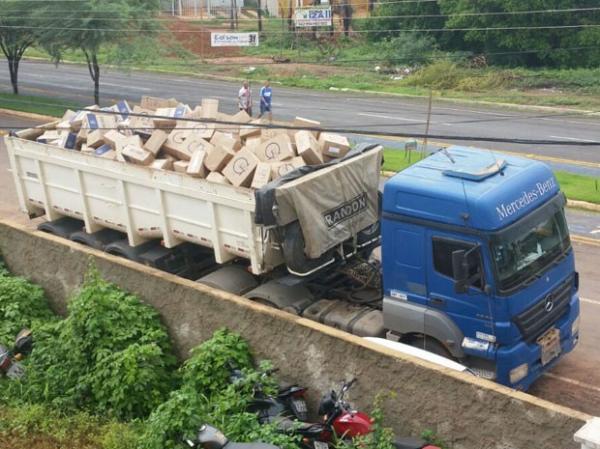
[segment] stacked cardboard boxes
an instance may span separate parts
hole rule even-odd
[[[344,157],[351,148],[346,136],[320,131],[321,123],[297,116],[293,122],[278,122],[273,126],[264,126],[266,122],[253,119],[242,111],[234,115],[219,112],[219,100],[206,98],[195,109],[174,99],[166,99],[144,96],[139,105],[130,106],[125,100],[107,108],[92,106],[80,111],[67,110],[61,120],[46,125],[17,132],[19,137],[99,157],[147,167],[157,170],[173,171],[217,183],[258,189],[293,170],[306,165],[319,165],[334,159]]]

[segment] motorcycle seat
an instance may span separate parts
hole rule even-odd
[[[427,443],[423,440],[418,438],[406,437],[396,438],[394,441],[394,445],[395,449],[420,449],[424,447]]]
[[[224,446],[223,449],[280,449],[276,446],[271,444],[259,442],[245,443],[230,442]]]

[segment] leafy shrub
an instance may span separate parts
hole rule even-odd
[[[23,328],[27,327],[31,329],[35,328],[45,322],[51,321],[56,318],[49,307],[43,291],[40,287],[30,282],[24,278],[11,275],[3,264],[0,261],[0,343],[7,346],[11,346],[17,333]]]
[[[435,89],[452,89],[456,87],[463,76],[462,70],[457,63],[447,60],[441,60],[424,67],[419,70],[413,75],[404,80],[402,84],[413,86],[420,86]]]
[[[192,356],[180,369],[182,384],[180,388],[170,394],[169,399],[158,407],[151,415],[147,421],[146,431],[142,438],[140,447],[144,449],[178,448],[183,437],[193,438],[201,424],[208,423],[215,426],[225,433],[232,441],[263,441],[275,444],[285,449],[296,449],[296,438],[279,433],[273,425],[260,425],[255,414],[246,411],[247,406],[253,395],[253,388],[257,383],[266,384],[267,392],[273,381],[265,373],[269,366],[263,364],[259,370],[252,368],[252,357],[247,343],[238,335],[225,330],[219,330],[208,340],[192,351]],[[229,379],[232,365],[243,370],[244,376],[238,381],[232,384]]]
[[[404,33],[395,37],[385,38],[380,42],[375,45],[377,53],[383,60],[388,67],[420,65],[426,63],[431,54],[437,49],[436,41],[431,37],[426,35],[421,37],[412,34]]]
[[[32,402],[46,402],[61,408],[84,409],[122,419],[144,417],[164,400],[174,385],[173,371],[176,363],[167,333],[154,310],[140,302],[138,298],[101,279],[96,271],[92,270],[88,275],[81,290],[70,302],[68,316],[65,320],[43,326],[35,334],[34,350],[28,359],[27,376],[21,385],[13,382],[9,388],[22,390],[22,397]]]

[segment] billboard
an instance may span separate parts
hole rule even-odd
[[[332,26],[332,14],[330,6],[312,6],[314,7],[296,8],[294,16],[295,27]]]
[[[238,47],[259,46],[259,37],[257,32],[241,33],[225,33],[211,32],[211,47],[222,47],[231,46]]]

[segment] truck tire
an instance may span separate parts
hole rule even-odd
[[[290,286],[281,284],[275,280],[261,285],[243,295],[245,297],[260,303],[298,315],[305,309],[314,302],[314,298],[311,292],[303,285],[296,285]]]
[[[105,251],[110,254],[128,259],[136,262],[143,263],[143,260],[139,257],[144,253],[155,247],[160,246],[160,240],[151,240],[134,247],[129,245],[127,239],[123,239],[109,244],[105,247]]]
[[[80,220],[69,217],[63,217],[56,220],[44,222],[39,224],[37,228],[39,230],[45,232],[64,238],[69,239],[72,234],[76,232],[81,231],[84,227],[84,222]]]
[[[305,254],[305,242],[300,225],[297,220],[285,226],[284,231],[284,236],[282,246],[284,258],[289,271],[293,274],[301,276],[310,274],[319,268],[327,265],[334,259],[334,253],[331,249],[317,259],[309,259]]]
[[[117,241],[126,239],[126,235],[121,232],[106,228],[90,234],[84,230],[76,232],[70,235],[70,239],[73,241],[98,250],[104,251],[108,245]]]
[[[211,273],[196,280],[196,282],[206,285],[210,287],[238,295],[243,295],[258,286],[258,283],[252,274],[251,274],[243,267],[239,265],[227,265]]]

